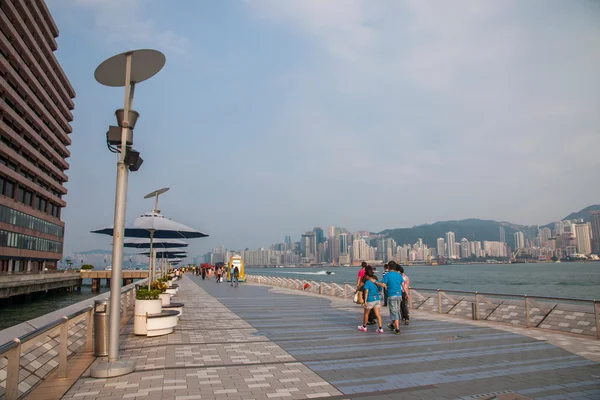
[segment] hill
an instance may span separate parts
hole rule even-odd
[[[410,228],[388,229],[379,233],[394,239],[399,244],[413,244],[421,237],[424,243],[431,247],[436,247],[438,238],[445,238],[447,232],[455,232],[456,242],[460,242],[461,238],[466,238],[470,241],[476,240],[481,241],[487,240],[492,241],[500,241],[500,227],[503,226],[505,230],[507,243],[511,246],[513,241],[513,235],[517,230],[518,225],[490,220],[470,219],[465,220],[449,221],[442,221],[431,224],[417,226]]]
[[[514,247],[514,239],[513,234],[518,231],[530,231],[532,237],[537,233],[536,227],[530,227],[504,221],[500,222],[492,220],[466,219],[465,220],[445,221],[405,228],[388,229],[378,233],[394,239],[399,244],[413,244],[421,237],[424,243],[431,247],[437,247],[437,238],[445,238],[445,234],[450,231],[455,233],[456,242],[460,242],[463,237],[471,241],[475,240],[480,241],[500,241],[500,226],[504,227],[505,231],[506,242],[510,247]],[[591,218],[591,211],[595,211],[600,210],[600,205],[593,205],[568,215],[562,220],[582,219],[586,222],[590,222]],[[540,227],[548,227],[553,230],[554,222]]]

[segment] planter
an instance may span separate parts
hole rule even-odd
[[[173,288],[168,288],[170,289],[167,289],[165,293],[170,294],[172,296],[173,296],[177,293],[177,289]]]
[[[147,314],[160,314],[162,310],[162,302],[160,298],[156,300],[135,300],[134,327],[134,333],[137,335],[147,335]]]
[[[179,312],[175,310],[164,310],[158,314],[149,314],[147,318],[147,336],[149,337],[165,335],[173,332],[174,328],[177,324],[179,319]]]
[[[169,305],[170,303],[170,299],[171,295],[168,293],[161,293],[159,296],[159,297],[162,302],[162,306],[164,307]]]

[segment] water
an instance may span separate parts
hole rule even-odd
[[[0,309],[0,330],[16,325],[71,305],[106,292],[111,289],[102,285],[99,293],[92,293],[91,288],[91,279],[84,279],[80,292],[62,292],[51,294],[35,294],[31,302],[24,303],[20,303],[17,297],[12,305],[4,306]]]
[[[410,278],[412,287],[417,288],[475,291],[496,293],[589,299],[600,299],[600,262],[574,263],[493,264],[451,265],[439,266],[406,266],[404,271]],[[334,274],[328,275],[325,270],[313,268],[248,268],[245,273],[257,275],[279,276],[307,280],[355,284],[359,267],[326,267]],[[378,267],[376,273],[380,279],[384,267]]]

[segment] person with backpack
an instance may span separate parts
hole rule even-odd
[[[385,284],[376,285],[377,278],[376,278],[372,267],[368,266],[365,269],[364,283],[363,288],[365,300],[364,305],[363,322],[362,326],[358,326],[358,331],[367,332],[367,325],[370,313],[372,310],[378,323],[379,327],[376,331],[376,333],[383,334],[382,321],[380,310],[381,304],[379,290],[377,286],[385,287]]]

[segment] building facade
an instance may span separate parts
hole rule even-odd
[[[65,159],[71,155],[69,151],[73,103],[75,93],[56,57],[58,30],[44,0],[5,0],[0,2],[0,220],[0,271],[32,271],[56,268],[63,252],[64,224],[61,220],[61,211],[66,205],[63,197],[67,192],[63,184],[69,179],[65,173],[69,166]]]
[[[592,251],[595,253],[600,255],[600,211],[591,211],[591,219],[592,241]]]

